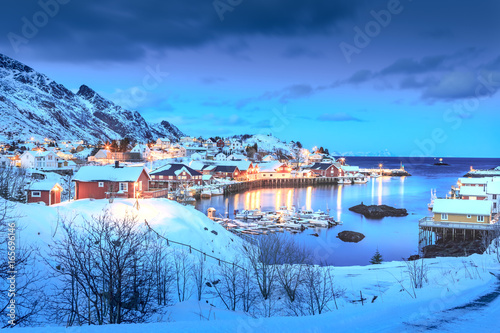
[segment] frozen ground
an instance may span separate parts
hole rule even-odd
[[[423,288],[414,290],[409,282],[406,263],[397,261],[376,265],[344,267],[334,267],[334,280],[337,287],[345,289],[345,296],[337,300],[338,310],[333,302],[328,305],[330,311],[321,315],[298,317],[277,316],[270,318],[252,318],[241,312],[226,311],[215,299],[206,296],[199,302],[192,299],[168,308],[167,314],[157,319],[159,323],[138,324],[130,325],[87,326],[72,328],[54,327],[22,328],[21,331],[40,332],[148,332],[152,331],[197,332],[317,332],[337,331],[358,332],[418,332],[429,331],[442,332],[483,331],[497,331],[497,314],[500,309],[500,286],[496,275],[500,275],[499,265],[495,254],[471,255],[466,258],[440,258],[423,260],[428,272]],[[76,216],[83,221],[108,209],[116,216],[133,212],[137,213],[139,224],[145,219],[158,231],[166,234],[170,239],[187,243],[227,260],[232,260],[240,254],[241,240],[208,219],[200,212],[165,199],[140,200],[140,211],[133,209],[134,200],[116,200],[111,205],[105,200],[83,200],[46,207],[39,205],[19,205],[18,209],[23,216],[18,223],[25,226],[20,238],[25,242],[37,242],[42,248],[58,235],[57,216]],[[365,301],[360,302],[360,291]]]

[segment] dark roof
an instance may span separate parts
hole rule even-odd
[[[219,165],[213,169],[213,172],[219,172],[232,173],[236,171],[237,167],[238,166],[221,165]]]
[[[314,163],[311,167],[310,169],[313,170],[326,170],[330,167],[333,166],[333,163]]]
[[[180,170],[180,169],[184,168],[188,171],[191,176],[197,176],[202,175],[201,173],[195,170],[184,164],[168,164],[155,170],[150,173],[150,175],[174,176],[177,176],[176,171]]]

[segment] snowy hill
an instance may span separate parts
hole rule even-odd
[[[284,151],[285,153],[290,155],[292,154],[291,145],[283,142],[279,139],[273,136],[269,135],[261,134],[257,134],[249,138],[244,141],[243,146],[252,145],[256,143],[259,151],[275,152],[280,149]]]
[[[139,112],[126,110],[101,96],[86,85],[82,85],[76,94],[48,77],[23,64],[4,55],[0,54],[0,117],[2,121],[0,125],[0,136],[9,139],[25,139],[32,136],[42,139],[46,137],[57,139],[83,139],[93,142],[100,140],[118,139],[128,136],[140,141],[154,140],[160,137],[178,138],[184,135],[179,129],[164,120],[159,124],[148,124]]]

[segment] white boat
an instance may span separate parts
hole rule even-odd
[[[201,192],[201,198],[210,198],[212,196],[212,192],[211,192],[210,188],[204,188]]]
[[[376,173],[372,173],[371,172],[370,177],[375,178],[377,178],[381,176],[380,174]]]
[[[224,191],[222,187],[216,187],[211,189],[211,195],[214,196],[223,195],[224,193]]]
[[[337,183],[340,184],[344,184],[345,180],[344,182],[344,178],[339,178]]]
[[[355,178],[354,181],[355,184],[364,184],[368,182],[369,181],[365,178]]]

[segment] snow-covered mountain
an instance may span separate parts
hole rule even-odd
[[[0,54],[0,120],[0,136],[9,139],[25,139],[31,136],[39,138],[48,137],[54,139],[83,139],[93,142],[100,140],[119,139],[127,136],[143,142],[163,137],[176,139],[184,135],[178,128],[166,121],[156,124],[149,124],[139,112],[127,110],[102,97],[86,85],[82,85],[76,94],[48,77],[21,63],[4,55]]]

